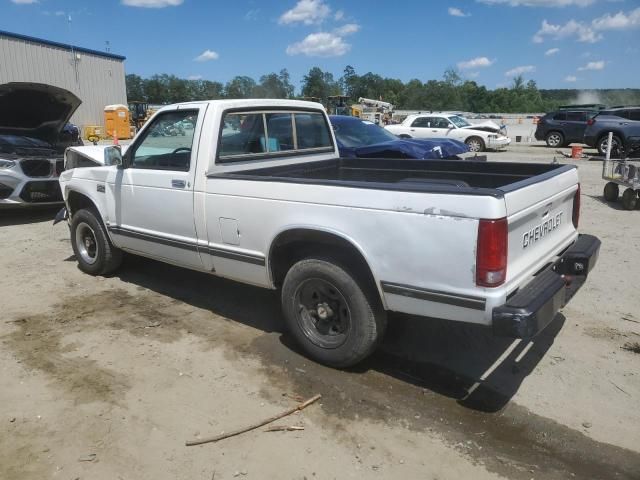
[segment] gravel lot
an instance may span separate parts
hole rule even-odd
[[[630,212],[602,200],[601,162],[578,160],[582,186],[581,230],[599,236],[603,243],[599,263],[585,286],[547,329],[531,343],[492,338],[483,329],[394,315],[383,349],[358,369],[338,371],[316,365],[299,355],[282,328],[277,294],[139,258],[128,257],[121,271],[109,278],[86,276],[77,269],[65,225],[51,226],[52,211],[0,213],[2,320],[0,324],[0,479],[216,479],[469,478],[560,479],[571,478],[640,479],[640,354],[631,350],[640,343],[640,304],[637,284],[640,261],[640,211]],[[185,440],[226,432],[273,415],[318,392],[324,395],[320,402],[276,424],[304,426],[302,431],[267,433],[264,428],[214,444],[185,448]],[[488,156],[496,160],[549,162],[555,153],[539,145],[516,145]]]

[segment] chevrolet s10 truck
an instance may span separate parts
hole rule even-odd
[[[551,164],[340,158],[329,120],[321,104],[311,102],[251,99],[185,103],[164,107],[148,122],[128,147],[73,147],[66,151],[66,169],[59,179],[67,209],[58,218],[68,218],[73,249],[81,271],[94,275],[112,274],[120,265],[123,251],[279,291],[287,328],[311,358],[330,366],[347,367],[364,359],[374,350],[384,334],[388,311],[486,325],[497,335],[528,339],[542,330],[583,283],[596,262],[601,242],[595,237],[577,233],[581,195],[575,166]],[[171,135],[178,123],[186,135]]]

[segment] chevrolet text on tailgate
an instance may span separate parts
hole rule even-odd
[[[369,356],[383,337],[389,311],[487,325],[497,335],[528,339],[543,329],[583,283],[596,262],[600,244],[596,237],[578,234],[580,192],[576,167],[554,164],[435,161],[397,159],[340,159],[327,114],[319,103],[286,100],[221,100],[173,105],[163,108],[146,124],[129,146],[68,148],[60,183],[67,208],[57,218],[68,218],[73,249],[81,271],[102,276],[118,269],[124,251],[278,291],[288,329],[311,358],[334,367],[348,367]],[[171,135],[178,124],[185,135]]]

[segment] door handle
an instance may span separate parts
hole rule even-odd
[[[410,129],[411,132],[415,132],[415,129]]]
[[[171,182],[172,188],[177,188],[184,189],[186,185],[186,182],[183,180],[172,179]]]
[[[439,131],[436,130],[432,130],[433,133],[437,133]]]

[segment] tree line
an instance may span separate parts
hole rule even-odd
[[[311,68],[303,78],[300,89],[297,93],[287,69],[261,76],[257,81],[247,76],[237,76],[225,83],[200,79],[183,79],[174,75],[158,74],[145,79],[132,73],[125,76],[128,100],[143,101],[154,104],[167,104],[179,102],[227,98],[287,98],[314,97],[326,104],[328,96],[346,94],[355,104],[359,97],[379,99],[392,103],[398,109],[439,110],[455,110],[475,112],[531,113],[550,111],[562,104],[587,103],[601,103],[609,105],[640,104],[640,89],[604,89],[587,91],[567,89],[539,89],[535,81],[516,76],[508,87],[490,90],[472,80],[465,79],[454,69],[447,69],[440,80],[429,80],[425,82],[415,79],[405,82],[370,72],[358,76],[353,66],[346,66],[340,78],[335,78],[333,74],[316,67]]]

